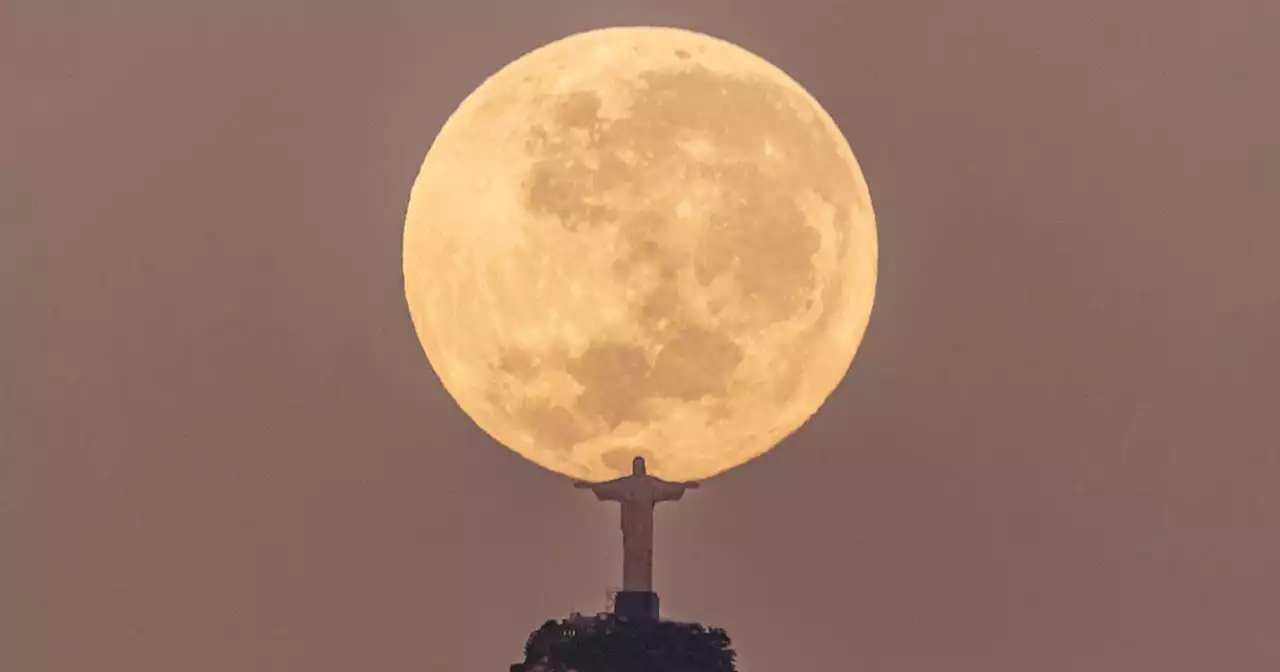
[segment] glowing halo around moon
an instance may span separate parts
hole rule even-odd
[[[816,412],[847,372],[867,326],[873,302],[877,267],[876,229],[868,188],[850,147],[832,119],[800,85],[762,58],[720,39],[675,28],[629,27],[583,32],[543,46],[502,68],[465,99],[447,120],[430,149],[410,195],[404,239],[405,292],[413,323],[429,361],[461,409],[495,440],[545,468],[579,479],[604,480],[629,472],[631,457],[645,455],[651,472],[672,480],[700,480],[764,454]]]

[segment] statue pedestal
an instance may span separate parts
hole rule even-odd
[[[635,620],[659,620],[659,601],[658,596],[655,592],[645,591],[619,591],[615,597],[613,614],[617,617]]]

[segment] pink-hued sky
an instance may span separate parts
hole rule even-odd
[[[531,48],[577,31],[612,24],[670,24],[724,36],[785,68],[826,106],[850,140],[870,181],[880,226],[881,281],[871,327],[849,376],[817,417],[778,449],[658,511],[656,578],[666,615],[726,627],[748,672],[1058,672],[1267,672],[1280,669],[1280,234],[1279,5],[1274,0],[870,1],[587,0],[143,1],[4,0],[0,15],[0,669],[18,672],[503,671],[543,619],[599,610],[620,569],[617,511],[492,442],[453,405],[421,353],[403,298],[400,244],[407,193],[435,133],[458,102],[488,74]]]

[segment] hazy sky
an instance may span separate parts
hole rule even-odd
[[[0,668],[17,672],[495,671],[518,659],[526,634],[545,619],[598,610],[619,575],[617,511],[492,442],[454,406],[424,359],[404,304],[399,250],[407,193],[434,134],[458,102],[489,73],[540,43],[607,24],[667,24],[703,30],[745,46],[786,69],[824,104],[849,137],[871,185],[882,237],[880,289],[868,336],[848,378],[815,419],[778,449],[659,511],[656,579],[666,615],[726,627],[748,672],[1258,671],[1280,670],[1280,331],[1279,4],[1273,0],[706,1],[702,0],[101,1],[0,0],[0,479]]]

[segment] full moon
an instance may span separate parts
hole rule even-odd
[[[868,324],[876,285],[877,237],[869,190],[848,142],[820,104],[784,72],[753,53],[717,38],[680,29],[629,26],[580,33],[536,49],[497,71],[463,101],[436,136],[411,190],[402,245],[407,304],[427,359],[460,408],[494,439],[540,466],[575,478],[598,481],[629,473],[633,456],[645,456],[650,472],[670,480],[702,480],[769,451],[816,412],[847,373]]]

